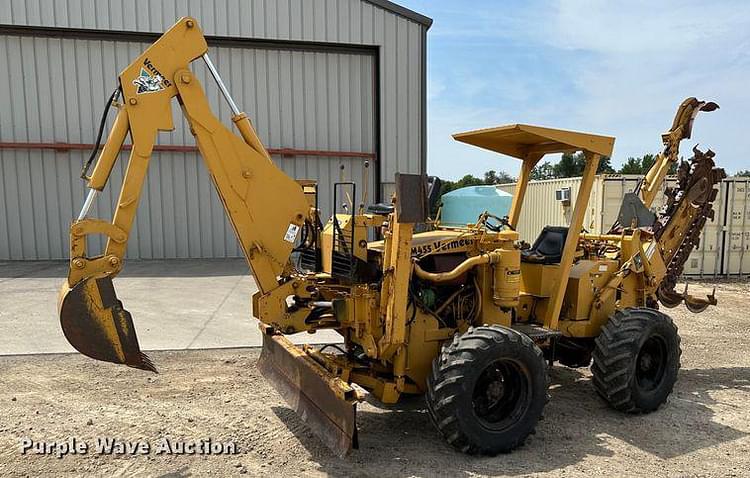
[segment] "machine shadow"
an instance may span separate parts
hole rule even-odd
[[[251,275],[248,263],[245,258],[213,258],[211,259],[153,259],[128,261],[120,276],[124,278],[131,277],[206,277],[239,276]]]
[[[251,275],[247,261],[243,258],[217,258],[211,259],[129,259],[119,277],[129,278],[148,277],[158,278],[181,277],[211,277]],[[9,279],[36,278],[58,278],[62,280],[67,276],[69,264],[67,260],[51,260],[47,261],[0,261],[0,283]]]
[[[193,476],[186,465],[172,472],[169,472],[158,476],[157,478],[187,478]]]
[[[13,279],[32,278],[58,278],[62,279],[66,277],[68,270],[68,261],[56,261],[0,261],[0,283]]]
[[[512,453],[493,457],[468,456],[455,451],[438,436],[421,400],[410,400],[397,407],[376,407],[368,402],[358,410],[359,441],[360,448],[344,459],[337,458],[305,427],[293,411],[284,407],[274,407],[273,411],[296,436],[320,465],[322,471],[334,476],[366,476],[377,474],[392,476],[455,476],[468,473],[521,475],[556,470],[578,463],[588,456],[610,457],[614,454],[607,446],[607,441],[618,440],[661,459],[673,458],[744,437],[747,433],[714,421],[714,413],[710,406],[718,403],[712,396],[713,392],[730,389],[750,392],[750,367],[682,370],[674,392],[667,403],[654,413],[643,415],[627,415],[611,409],[595,392],[587,370],[556,367],[551,372],[550,402],[545,409],[545,416],[523,446]],[[392,449],[392,453],[381,451],[384,447]],[[436,461],[436,453],[442,457]]]

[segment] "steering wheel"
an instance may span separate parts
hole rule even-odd
[[[501,217],[491,214],[487,213],[484,223],[487,229],[494,232],[499,232],[506,228],[512,231],[516,230],[509,222],[508,216]],[[491,218],[498,222],[495,225],[488,220]]]

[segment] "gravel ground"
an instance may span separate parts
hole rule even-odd
[[[492,475],[587,476],[747,476],[750,464],[750,350],[748,304],[750,284],[727,281],[718,285],[719,306],[695,316],[681,307],[669,311],[679,325],[684,351],[679,381],[666,406],[647,416],[627,416],[609,409],[594,393],[588,370],[557,367],[552,370],[551,402],[546,406],[544,419],[524,446],[513,453],[492,458],[462,456],[443,443],[434,430],[418,399],[390,411],[366,402],[359,407],[360,449],[344,460],[334,457],[307,429],[256,371],[257,349],[198,350],[151,353],[161,372],[159,376],[97,362],[78,355],[0,356],[0,476],[185,476],[224,475],[277,476],[471,476]],[[239,453],[227,455],[183,455],[155,454],[161,439],[185,441],[235,442]],[[37,442],[64,442],[69,436],[91,445],[88,453],[59,457],[19,452],[24,437]],[[101,455],[95,451],[96,438],[115,438],[121,441],[143,441],[151,445],[150,454]]]

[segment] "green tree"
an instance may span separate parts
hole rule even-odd
[[[483,178],[479,178],[469,174],[455,181],[443,180],[440,193],[442,195],[451,191],[465,187],[483,185],[492,185],[516,182],[516,179],[504,171],[499,171],[491,170],[484,173]]]
[[[571,153],[564,153],[558,163],[553,164],[545,162],[535,167],[531,173],[531,179],[552,179],[582,176],[586,163],[584,153],[580,152],[575,154]],[[597,174],[607,174],[616,173],[611,164],[611,159],[608,157],[602,157],[597,168]]]
[[[606,156],[605,156],[600,159],[599,164],[597,170],[597,174],[613,174],[617,171],[612,167],[611,162],[611,158]]]
[[[554,172],[554,167],[548,160],[543,163],[533,168],[530,175],[530,180],[541,180],[552,179],[555,177]]]
[[[494,170],[490,170],[484,173],[484,184],[492,185],[495,184],[502,184],[511,183],[515,181],[515,179],[507,173],[503,171],[497,172]]]
[[[735,176],[742,177],[750,177],[750,170],[740,170],[735,173]]]
[[[469,186],[481,185],[484,184],[482,179],[475,177],[469,174],[461,178],[456,181],[452,181],[448,180],[443,181],[441,188],[441,195],[454,190]]]
[[[585,166],[585,158],[583,154],[577,153],[579,154],[564,153],[561,158],[560,161],[553,165],[554,178],[565,178],[582,176]]]
[[[619,172],[622,174],[642,174],[642,171],[640,159],[641,158],[629,157],[623,164]]]
[[[629,157],[623,164],[619,172],[622,174],[636,174],[643,175],[652,167],[655,162],[655,156],[651,154],[647,154],[641,157]]]
[[[641,157],[629,157],[623,164],[619,171],[620,174],[630,174],[645,175],[648,171],[656,162],[657,156],[652,154],[646,154]],[[678,162],[674,162],[670,167],[668,174],[675,174],[678,166]]]

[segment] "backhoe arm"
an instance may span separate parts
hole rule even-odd
[[[259,287],[264,294],[276,288],[286,268],[299,230],[313,213],[299,184],[274,165],[245,114],[239,111],[207,55],[207,43],[195,19],[182,18],[121,73],[119,79],[122,101],[115,122],[88,182],[90,190],[78,219],[71,226],[71,259],[68,279],[61,290],[60,313],[63,330],[70,343],[82,353],[97,359],[153,370],[153,366],[140,351],[130,315],[115,296],[111,280],[121,271],[128,238],[135,216],[157,133],[173,129],[171,105],[173,97],[177,98]],[[103,190],[128,133],[132,141],[132,149],[113,219],[109,221],[86,218],[97,192]],[[233,112],[232,120],[240,132],[240,136],[235,135],[214,116],[199,81],[188,68],[190,63],[202,56]],[[86,238],[93,234],[103,234],[108,238],[104,254],[94,257],[86,255]]]

